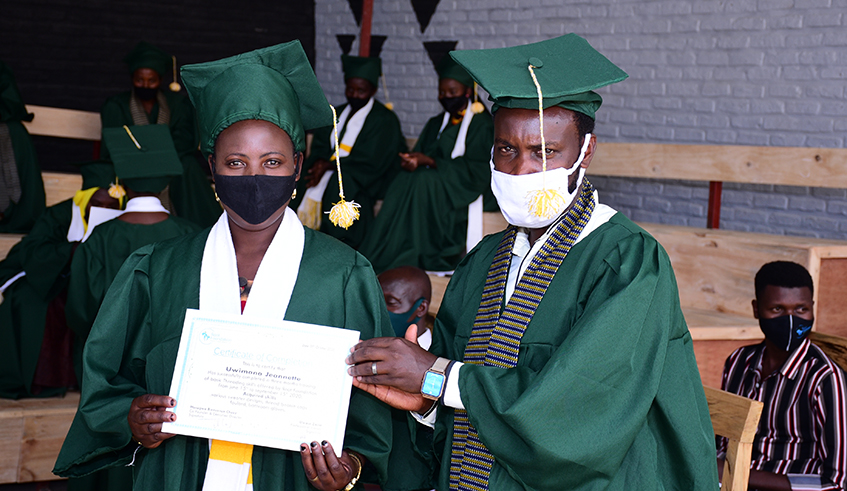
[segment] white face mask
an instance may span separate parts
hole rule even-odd
[[[492,175],[491,182],[492,192],[496,198],[501,211],[508,222],[514,226],[535,229],[547,227],[556,220],[567,207],[572,203],[580,189],[581,184],[584,177],[584,169],[580,166],[583,160],[591,139],[591,134],[587,133],[579,157],[574,165],[569,169],[561,167],[550,171],[521,175],[512,175],[495,170],[493,160],[493,149],[490,163]],[[529,200],[532,194],[543,189],[546,185],[547,189],[558,191],[565,199],[557,211],[548,217],[538,216],[530,211]],[[573,191],[569,193],[568,186],[569,177],[576,172],[580,172]]]

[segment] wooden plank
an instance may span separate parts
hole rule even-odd
[[[452,276],[443,276],[432,273],[428,273],[432,286],[432,293],[429,310],[432,315],[436,316],[442,302],[445,291]]]
[[[51,206],[73,197],[75,192],[81,189],[82,185],[82,176],[78,174],[72,174],[52,172],[43,172],[42,177],[44,184],[46,196],[46,205]]]
[[[22,239],[25,235],[17,234],[0,234],[0,260],[5,259],[8,254],[9,250]]]
[[[704,390],[707,400],[715,434],[729,438],[736,439],[744,443],[752,443],[756,433],[759,419],[763,406],[761,402],[753,400],[715,388],[704,386]]]
[[[26,105],[27,111],[35,115],[33,122],[23,122],[30,135],[48,136],[93,141],[99,141],[101,137],[101,123],[99,113],[95,112],[51,107],[31,105]]]
[[[588,171],[589,175],[730,182],[835,188],[847,188],[847,174],[843,171],[847,158],[847,148],[833,148],[770,147],[729,145],[698,145],[600,142]]]
[[[847,258],[830,257],[827,253],[831,251],[822,251],[825,257],[820,258],[821,265],[819,269],[818,277],[815,282],[815,290],[817,298],[817,313],[815,319],[815,327],[816,331],[843,337],[847,337],[847,292]]]
[[[5,483],[15,483],[17,479],[20,457],[20,442],[22,441],[24,432],[24,420],[22,412],[18,408],[17,401],[0,400],[0,484]]]
[[[794,261],[808,268],[816,285],[820,283],[818,275],[820,257],[835,258],[847,258],[847,242],[814,238],[781,236],[722,230],[713,230],[655,224],[639,223],[660,242],[669,254],[677,280],[682,305],[700,309],[752,317],[751,302],[754,297],[754,277],[759,268],[767,262],[778,260]],[[827,304],[816,302],[816,312],[832,307],[831,302]],[[816,287],[815,294],[816,301],[820,289]]]
[[[826,334],[815,331],[809,334],[809,338],[813,343],[817,345],[834,361],[843,369],[847,371],[847,338]]]

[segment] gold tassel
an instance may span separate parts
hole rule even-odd
[[[181,86],[177,81],[177,66],[176,57],[172,55],[173,65],[173,81],[169,85],[169,89],[173,92],[178,92],[181,90]]]
[[[109,196],[115,199],[120,200],[127,194],[123,186],[118,183],[112,183],[109,188],[108,191]]]
[[[542,189],[537,191],[530,192],[527,197],[530,212],[539,217],[548,218],[552,217],[566,201],[564,197],[558,190],[547,189],[545,180],[546,170],[546,144],[544,135],[543,116],[543,97],[541,88],[533,69],[533,65],[529,63],[528,68],[537,90],[539,111],[539,122],[541,138],[542,168]]]
[[[360,205],[352,201],[349,202],[345,201],[339,153],[339,144],[337,126],[337,116],[334,106],[330,105],[333,116],[333,125],[335,148],[335,158],[338,176],[340,201],[334,204],[330,211],[328,212],[330,221],[336,226],[343,227],[346,231],[359,217],[359,211]]]
[[[471,111],[475,114],[479,114],[483,112],[485,108],[483,104],[478,100],[478,85],[474,80],[474,86],[473,90],[474,94],[474,101],[471,106]]]
[[[389,96],[386,82],[385,77],[383,72],[380,77],[382,83],[384,95],[386,101],[384,105],[387,109],[392,110],[393,110],[394,106],[389,100]]]

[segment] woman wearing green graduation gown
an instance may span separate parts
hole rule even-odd
[[[133,90],[108,97],[101,109],[101,120],[103,128],[118,128],[124,125],[145,125],[162,124],[168,126],[182,164],[182,174],[172,178],[169,185],[168,196],[177,215],[192,221],[203,227],[213,224],[221,214],[221,210],[215,199],[214,193],[200,166],[197,154],[198,139],[195,127],[194,111],[188,98],[178,93],[160,90],[161,81],[170,70],[172,57],[150,43],[140,42],[124,59],[128,66],[132,77]],[[110,153],[104,147],[102,157],[108,159]]]
[[[470,96],[474,80],[449,57],[445,56],[438,64],[439,82],[439,100],[446,110],[427,122],[411,154],[401,154],[403,169],[393,181],[372,228],[359,250],[371,261],[376,271],[380,272],[399,266],[414,266],[431,271],[452,271],[466,252],[468,217],[468,206],[489,189],[490,173],[488,162],[493,141],[493,124],[491,116],[486,110],[475,114],[471,109]]]
[[[45,209],[45,195],[41,172],[31,137],[21,121],[32,121],[34,115],[27,113],[11,69],[0,60],[0,233],[27,233]]]
[[[198,111],[204,153],[208,153],[225,213],[213,227],[196,234],[141,248],[126,261],[107,294],[91,332],[85,352],[81,404],[54,469],[59,475],[80,475],[111,466],[134,465],[134,489],[154,491],[209,488],[221,469],[211,458],[209,439],[161,434],[161,422],[170,420],[175,402],[168,396],[186,309],[271,314],[290,320],[358,330],[362,338],[386,335],[391,331],[379,286],[368,262],[355,251],[320,233],[305,229],[287,205],[303,161],[304,129],[330,124],[331,112],[298,41],[214,62],[184,67],[182,75]],[[391,439],[390,410],[364,392],[352,390],[342,457],[336,459],[330,445],[311,441],[298,452],[254,446],[251,457],[251,484],[239,483],[236,489],[276,490],[343,489],[357,477],[365,460],[384,478]]]

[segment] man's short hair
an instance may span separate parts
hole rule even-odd
[[[811,293],[814,294],[813,285],[813,280],[806,268],[801,265],[794,262],[786,261],[775,261],[763,265],[757,273],[755,277],[755,287],[756,297],[759,297],[767,286],[773,286],[785,288],[797,288],[808,287]]]

